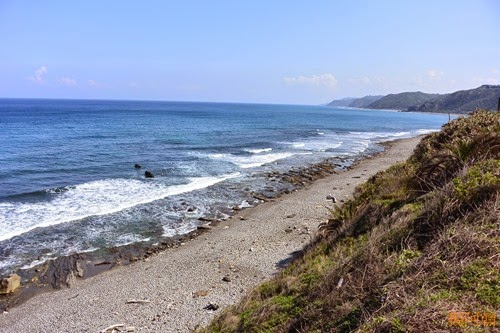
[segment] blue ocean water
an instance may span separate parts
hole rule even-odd
[[[265,176],[270,170],[284,171],[334,157],[348,159],[381,149],[378,143],[397,138],[414,136],[439,129],[449,118],[444,115],[330,108],[322,106],[129,101],[31,100],[0,99],[0,274],[16,268],[26,267],[47,259],[76,252],[82,252],[137,242],[155,242],[162,238],[188,232],[196,228],[199,217],[210,216],[224,218],[234,205],[249,206],[255,204],[250,193],[274,186],[278,192],[283,184],[269,182]],[[144,178],[144,170],[153,171],[155,179]],[[135,162],[143,167],[138,170],[134,168]]]

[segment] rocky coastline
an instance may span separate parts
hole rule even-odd
[[[14,273],[21,277],[22,283],[19,290],[0,296],[0,314],[40,293],[44,293],[63,288],[70,288],[79,279],[89,278],[119,266],[129,265],[138,261],[145,260],[154,255],[169,249],[181,246],[217,226],[222,220],[214,215],[207,217],[200,217],[197,229],[185,234],[165,238],[154,244],[135,243],[86,253],[77,253],[52,259],[28,269],[19,269]],[[346,159],[330,158],[311,165],[293,168],[285,172],[273,171],[267,172],[265,176],[270,182],[281,182],[283,190],[278,191],[272,186],[264,187],[262,191],[249,193],[249,197],[254,199],[252,208],[264,202],[270,202],[284,195],[300,189],[318,180],[350,168],[359,160],[366,156]],[[232,217],[245,208],[235,206],[225,212]]]

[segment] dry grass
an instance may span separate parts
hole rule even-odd
[[[355,197],[341,208],[331,212],[331,218],[322,228],[322,234],[310,244],[306,250],[274,279],[263,284],[254,290],[240,303],[228,309],[209,326],[199,332],[439,332],[462,331],[461,327],[450,327],[448,319],[450,311],[489,312],[499,316],[500,300],[500,136],[500,114],[480,111],[467,118],[460,118],[445,126],[442,131],[424,138],[410,159],[376,175],[357,189]],[[471,325],[466,329],[473,331],[478,329]],[[493,331],[497,328],[479,327]]]

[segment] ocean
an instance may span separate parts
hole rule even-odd
[[[275,193],[290,189],[290,184],[269,180],[269,172],[283,172],[332,158],[347,165],[358,157],[382,150],[381,142],[428,133],[439,129],[448,119],[447,115],[336,108],[320,106],[172,102],[71,100],[0,99],[0,276],[21,267],[25,269],[49,259],[78,252],[89,252],[134,243],[154,244],[166,238],[190,232],[200,224],[199,218],[210,217],[224,219],[230,215],[233,207],[250,207],[259,203],[251,194],[265,191]],[[154,174],[154,179],[143,176],[146,169]]]

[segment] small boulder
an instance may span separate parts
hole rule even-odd
[[[140,164],[136,164],[134,165],[135,169],[140,169],[142,166]]]
[[[13,292],[18,288],[20,287],[21,283],[21,277],[14,273],[9,276],[10,277],[4,278],[0,281],[0,294],[8,294]]]
[[[209,293],[209,291],[205,290],[200,290],[192,293],[193,298],[206,297]]]
[[[150,171],[145,171],[144,176],[145,174],[145,178],[154,178],[154,174]]]
[[[203,308],[204,309],[212,311],[215,311],[219,309],[219,305],[214,303],[209,303],[208,305]]]

